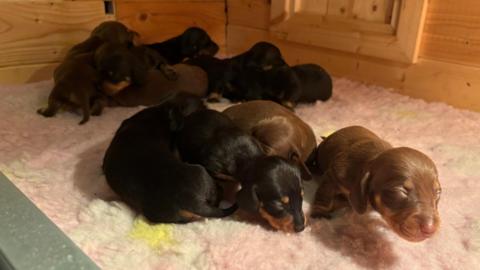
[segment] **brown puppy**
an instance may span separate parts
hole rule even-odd
[[[405,147],[392,148],[390,144],[382,140],[372,132],[360,126],[351,126],[339,130],[328,137],[318,146],[317,155],[317,164],[324,177],[317,191],[312,216],[318,216],[328,217],[335,210],[350,205],[357,213],[364,214],[369,206],[380,213],[384,219],[397,234],[408,241],[421,241],[433,235],[438,228],[440,221],[438,210],[438,206],[441,190],[436,168],[432,160],[419,151]]]
[[[201,68],[183,64],[179,64],[172,66],[178,76],[177,80],[168,80],[160,70],[149,70],[145,84],[140,86],[132,85],[118,92],[110,92],[111,100],[108,106],[133,106],[146,105],[146,106],[158,104],[171,94],[175,92],[186,92],[201,97],[206,95],[208,84],[207,75]]]
[[[54,79],[55,85],[49,96],[48,103],[48,107],[37,110],[38,113],[46,117],[51,117],[55,115],[59,109],[75,110],[81,107],[83,114],[83,118],[79,124],[85,124],[89,119],[90,115],[100,115],[106,102],[104,97],[101,92],[97,90],[96,86],[99,80],[98,75],[93,65],[93,53],[85,53],[65,59],[54,72]]]
[[[311,158],[315,158],[313,154],[316,148],[316,141],[314,133],[310,126],[304,122],[292,112],[284,107],[272,101],[257,100],[248,102],[230,107],[222,112],[235,122],[235,124],[255,137],[262,145],[265,151],[269,155],[277,155],[293,161],[298,164],[302,172],[302,179],[307,180],[312,178],[311,173],[305,165],[305,162]]]

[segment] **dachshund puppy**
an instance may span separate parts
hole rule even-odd
[[[294,102],[300,102],[311,103],[317,101],[317,100],[326,101],[331,97],[332,93],[332,80],[330,76],[323,68],[318,65],[314,64],[303,64],[293,66],[292,68],[298,78],[301,90],[301,93],[298,98]]]
[[[146,45],[156,51],[165,58],[170,65],[177,64],[187,58],[189,59],[194,58],[200,55],[215,55],[219,49],[218,45],[212,40],[205,30],[197,27],[191,27],[187,29],[180,35],[163,42]]]
[[[274,68],[283,66],[287,65],[283,58],[279,49],[274,45],[268,42],[264,42],[262,41],[255,44],[247,51],[239,55],[232,58],[231,59],[232,64],[237,68],[242,69],[251,69],[259,71],[261,70],[265,71],[270,70]]]
[[[102,79],[103,84],[102,86],[105,92],[111,94],[115,93],[125,88],[131,84],[137,86],[141,86],[146,83],[148,71],[154,68],[158,67],[168,79],[176,79],[176,73],[169,66],[165,64],[165,60],[157,53],[148,48],[141,46],[129,48],[125,46],[112,43],[105,43],[95,51],[95,65]]]
[[[315,134],[309,125],[304,122],[292,112],[282,106],[270,101],[260,101],[252,101],[237,105],[232,106],[223,111],[236,125],[257,139],[260,143],[265,152],[269,155],[276,155],[292,161],[299,166],[302,173],[302,179],[309,180],[313,177],[305,164],[309,160],[315,158],[316,142]]]
[[[177,80],[169,80],[159,71],[154,69],[148,72],[146,81],[143,85],[139,86],[133,84],[120,91],[114,92],[109,92],[109,106],[137,106],[142,105],[149,106],[158,104],[171,94],[177,92],[184,92],[189,93],[198,97],[202,97],[206,96],[208,83],[207,74],[199,67],[182,64],[177,64],[172,67],[178,77]]]
[[[277,156],[267,156],[256,139],[240,129],[226,116],[219,112],[210,110],[196,112],[186,117],[183,127],[179,133],[176,144],[182,160],[189,163],[203,165],[212,176],[218,179],[239,181],[243,187],[237,194],[237,201],[240,208],[250,213],[258,214],[268,221],[271,226],[279,230],[291,232],[298,232],[303,230],[305,225],[305,219],[302,209],[302,186],[300,169],[285,159]]]
[[[329,136],[318,146],[317,155],[317,165],[323,176],[323,180],[318,188],[313,209],[312,216],[327,217],[335,210],[346,206],[351,206],[356,213],[363,214],[368,210],[369,206],[381,214],[383,218],[398,235],[409,241],[421,241],[431,236],[436,232],[440,222],[438,207],[441,189],[436,168],[432,160],[419,151],[405,147],[392,148],[390,144],[382,140],[372,132],[360,126],[352,126],[341,129]]]
[[[67,57],[84,53],[91,52],[95,51],[99,46],[106,42],[129,46],[133,46],[134,38],[139,35],[136,32],[129,30],[126,26],[119,22],[115,21],[108,21],[100,23],[96,28],[94,28],[90,36],[84,41],[72,47],[67,54]]]
[[[75,110],[79,108],[83,111],[83,117],[79,124],[85,124],[89,119],[90,115],[100,115],[106,102],[104,95],[96,88],[99,81],[98,74],[94,68],[93,61],[94,57],[92,53],[87,53],[70,57],[66,59],[58,66],[54,72],[54,87],[48,98],[48,107],[37,110],[38,113],[46,117],[51,117],[55,115],[59,109]]]
[[[219,195],[215,182],[202,166],[185,163],[178,159],[174,152],[173,140],[176,131],[181,125],[182,119],[191,112],[204,108],[203,103],[198,99],[184,99],[185,94],[173,98],[158,106],[147,108],[124,121],[119,128],[106,152],[103,163],[103,168],[108,184],[128,205],[145,216],[152,223],[188,223],[206,217],[218,218],[230,215],[237,209],[236,205],[226,209],[218,209]],[[196,108],[199,103],[203,105]]]

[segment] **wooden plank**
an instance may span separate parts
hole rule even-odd
[[[353,0],[328,0],[328,7],[327,14],[329,15],[336,16],[340,16],[345,18],[350,17],[352,16]]]
[[[391,11],[390,7],[393,2],[392,0],[355,0],[353,6],[353,17],[360,20],[383,23],[388,23],[389,21]]]
[[[305,1],[300,1],[300,10],[303,11],[313,12],[317,14],[325,15],[327,14],[328,4],[329,0],[303,0]]]
[[[140,33],[141,37],[141,42],[148,43],[163,41],[174,36],[181,34],[187,27],[194,26],[198,26],[206,30],[215,42],[217,42],[223,52],[225,45],[225,27],[226,23],[225,2],[208,2],[162,1],[155,1],[141,2],[121,1],[117,3],[117,16],[118,20],[124,23],[129,27]]]
[[[45,80],[52,79],[54,69],[59,65],[59,61],[55,63],[38,64],[28,65],[24,65],[0,68],[0,84],[4,85],[9,84],[18,84],[34,82]]]
[[[227,0],[228,20],[228,24],[246,26],[254,28],[263,29],[268,29],[270,18],[270,6],[267,0]],[[283,7],[284,1],[275,1],[275,6]],[[276,17],[278,14],[273,16]]]
[[[303,63],[316,63],[321,65],[333,75],[375,84],[387,87],[393,87],[395,91],[410,96],[424,99],[428,101],[440,101],[458,107],[476,111],[480,111],[480,75],[480,68],[453,64],[425,59],[420,59],[417,64],[410,65],[362,56],[285,41],[271,36],[267,31],[239,26],[229,25],[227,33],[228,54],[235,55],[246,50],[257,41],[262,40],[272,42],[279,47],[288,63],[292,65]]]
[[[423,46],[420,53],[422,57],[443,61],[469,65],[480,66],[480,1],[474,0],[430,0],[425,25],[423,39]]]
[[[0,67],[53,62],[61,60],[66,51],[73,45],[85,39],[93,28],[107,18],[104,13],[104,6],[102,1],[84,1],[46,2],[14,1],[16,2],[2,2],[0,5],[0,37]]]

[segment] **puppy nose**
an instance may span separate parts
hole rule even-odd
[[[421,231],[425,236],[429,236],[435,233],[436,229],[434,225],[433,219],[429,219],[422,222],[420,226]]]
[[[295,233],[296,232],[300,232],[304,230],[305,228],[304,224],[298,224],[294,226]]]

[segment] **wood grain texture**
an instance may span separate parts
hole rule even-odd
[[[0,84],[4,85],[17,84],[27,83],[40,81],[44,80],[48,80],[53,78],[53,72],[55,68],[59,65],[59,62],[52,63],[38,64],[16,66],[0,68]]]
[[[480,66],[480,1],[474,0],[430,0],[426,18],[423,36],[423,46],[420,53],[421,56],[426,58],[468,65]]]
[[[117,9],[117,19],[141,34],[141,42],[148,43],[159,42],[180,34],[187,28],[191,26],[198,26],[206,30],[212,38],[220,47],[222,52],[225,47],[225,30],[226,24],[225,3],[222,1],[161,1],[118,1],[116,5]]]
[[[380,60],[362,56],[280,40],[272,36],[268,31],[239,26],[229,25],[227,31],[227,50],[230,55],[238,54],[246,50],[259,40],[263,40],[271,42],[278,46],[289,64],[314,63],[320,64],[333,75],[393,88],[400,93],[429,101],[440,101],[457,107],[471,110],[480,111],[480,75],[480,68],[425,59],[420,59],[417,64],[411,65],[384,60]]]
[[[0,3],[0,67],[35,64],[60,61],[65,53],[70,47],[86,38],[94,27],[107,18],[104,14],[104,10],[103,1],[68,1],[56,2],[34,1],[9,1]]]

